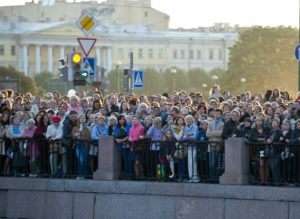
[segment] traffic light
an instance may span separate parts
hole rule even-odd
[[[123,72],[123,91],[127,92],[129,91],[130,79],[130,70],[128,69],[124,69]]]
[[[77,52],[72,52],[70,55],[70,64],[73,76],[73,85],[76,86],[84,86],[86,85],[86,81],[88,77],[88,72],[84,70],[83,65],[83,57],[81,53]]]
[[[65,61],[66,60],[62,59],[57,60],[59,61],[61,65],[58,67],[58,69],[60,73],[60,79],[66,82],[68,81],[68,67],[65,63]]]

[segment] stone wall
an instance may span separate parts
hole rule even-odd
[[[126,218],[135,219],[146,218],[153,219],[162,218],[166,219],[171,218],[228,218],[232,219],[237,218],[265,218],[296,219],[300,218],[300,188],[267,187],[263,187],[243,185],[227,185],[151,182],[121,181],[72,180],[48,179],[14,178],[1,178],[0,183],[0,217],[17,218],[38,218],[45,219],[62,218],[66,219],[70,218],[79,219],[99,218],[103,219]]]

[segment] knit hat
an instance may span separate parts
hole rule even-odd
[[[57,123],[59,123],[61,120],[62,119],[58,116],[53,116],[52,118],[52,122]]]

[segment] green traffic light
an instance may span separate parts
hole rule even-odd
[[[88,72],[84,71],[82,73],[81,71],[81,76],[83,79],[87,79],[88,75]]]

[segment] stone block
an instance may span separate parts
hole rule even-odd
[[[210,219],[223,218],[224,212],[224,201],[223,199],[215,198],[202,198],[182,197],[178,197],[176,203],[176,219],[193,219],[206,218]]]
[[[249,152],[248,147],[245,143],[245,142],[244,138],[230,138],[225,141],[225,170],[224,174],[220,177],[220,184],[232,184],[237,185],[248,184],[249,164]]]
[[[298,203],[294,203],[292,202],[290,203],[289,204],[289,219],[299,219],[300,217],[300,205],[299,201]]]
[[[127,219],[141,219],[139,218],[148,219],[156,218],[158,219],[175,218],[175,199],[171,197],[161,196],[155,196],[125,195],[127,194],[119,195],[118,194],[112,195],[102,194],[104,195],[96,195],[95,213],[94,218],[109,219],[120,219],[118,218]],[[114,209],[108,212],[107,209]]]
[[[300,202],[300,191],[298,188],[292,187],[256,187],[255,195],[255,199],[260,200],[282,201],[289,201],[296,202]]]
[[[116,190],[114,190],[118,193],[123,194],[141,194],[139,195],[145,194],[146,190],[146,182],[138,181],[115,181]]]
[[[93,218],[94,210],[94,194],[82,193],[76,193],[74,194],[73,207],[73,214],[72,218],[75,219]]]
[[[239,218],[248,219],[252,218],[259,219],[264,219],[268,218],[277,219],[287,219],[288,217],[288,203],[286,202],[263,201],[247,200],[242,200],[226,199],[225,202],[225,219],[241,219]]]
[[[7,213],[7,217],[10,218],[45,218],[46,214],[45,210],[47,207],[45,202],[46,192],[38,191],[20,191],[12,190],[8,192]]]
[[[114,181],[106,181],[86,180],[66,180],[65,183],[65,191],[74,192],[82,192],[101,193],[115,193],[116,191],[116,182]]]
[[[182,191],[183,196],[197,196],[201,197],[218,198],[225,198],[244,199],[253,199],[254,195],[255,187],[247,186],[237,186],[229,185],[207,184],[198,184],[184,183],[182,186],[183,193]]]
[[[115,144],[114,139],[112,136],[104,136],[99,138],[98,147],[99,147],[98,160],[98,169],[94,172],[93,177],[93,179],[100,180],[114,180],[119,179],[121,172],[121,160],[119,152]]]
[[[72,193],[60,192],[47,192],[45,198],[46,202],[45,206],[44,211],[45,216],[42,218],[50,219],[54,219],[52,218],[59,219],[70,219],[72,218],[73,204],[73,195]]]
[[[145,193],[147,194],[154,195],[162,195],[181,196],[182,194],[182,184],[180,183],[171,183],[153,182],[147,182],[145,183],[146,189]]]
[[[6,191],[0,191],[0,218],[3,218],[1,217],[6,218],[7,216],[7,206],[8,192]]]

